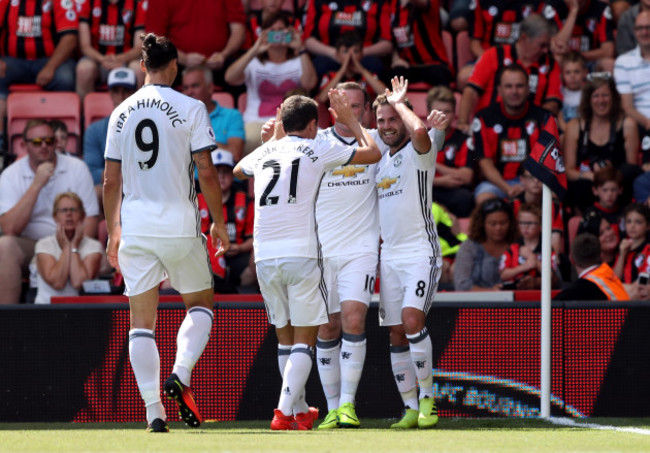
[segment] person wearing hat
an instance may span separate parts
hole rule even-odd
[[[83,147],[83,158],[90,170],[100,206],[102,205],[102,192],[103,174],[105,162],[104,157],[104,153],[109,120],[110,115],[89,125],[84,134]],[[135,72],[131,69],[122,67],[111,70],[108,76],[108,92],[114,107],[116,107],[135,92],[137,84]]]
[[[230,247],[224,256],[215,257],[216,250],[212,250],[212,246],[208,240],[208,249],[214,275],[215,291],[222,293],[238,293],[238,287],[254,285],[256,281],[254,270],[254,264],[251,258],[253,243],[254,208],[253,201],[246,192],[233,185],[234,177],[233,173],[234,159],[231,152],[218,149],[212,152],[212,159],[217,171],[222,194],[223,214],[230,240]],[[203,194],[198,194],[198,200],[203,233],[207,233],[212,222]]]

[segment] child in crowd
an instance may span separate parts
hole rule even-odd
[[[518,215],[520,207],[524,204],[535,204],[541,208],[542,204],[542,193],[543,185],[541,181],[535,177],[521,165],[518,171],[520,182],[525,190],[512,201],[513,210],[515,217]],[[563,210],[561,203],[555,200],[552,202],[552,231],[551,242],[553,251],[559,255],[563,252],[564,223],[562,214]]]
[[[588,73],[587,64],[582,54],[576,51],[569,51],[562,59],[562,88],[563,100],[562,109],[558,115],[558,129],[562,132],[566,129],[566,125],[570,120],[579,116],[578,108],[580,103],[582,90]]]
[[[378,78],[377,74],[373,74],[360,63],[363,56],[363,41],[359,35],[353,31],[349,31],[342,34],[335,43],[337,59],[342,63],[338,71],[332,71],[324,75],[319,83],[320,90],[316,100],[323,104],[328,102],[328,92],[338,84],[342,82],[352,81],[360,84],[368,94],[370,99],[374,99],[379,94],[383,94],[386,89],[386,85]]]
[[[625,226],[622,217],[622,211],[619,205],[619,198],[623,192],[623,180],[621,172],[613,167],[607,167],[595,172],[592,191],[596,199],[592,208],[599,212],[603,218],[607,220],[612,226],[620,237],[625,230]]]
[[[500,263],[500,276],[503,283],[502,288],[522,290],[541,289],[541,209],[539,205],[531,203],[520,205],[517,217],[520,239],[511,245],[507,251],[503,254]],[[559,269],[555,253],[552,253],[552,287],[558,287],[561,280],[559,276]]]
[[[54,133],[55,143],[55,151],[62,154],[71,155],[67,150],[68,136],[68,129],[65,123],[59,120],[52,120],[49,122]]]
[[[625,224],[626,237],[622,239],[619,245],[619,253],[614,267],[614,271],[623,283],[632,283],[636,281],[640,272],[647,272],[650,267],[650,242],[648,239],[648,232],[650,229],[650,209],[645,205],[636,203],[632,203],[625,208],[623,216]]]

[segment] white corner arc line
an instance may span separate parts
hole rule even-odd
[[[609,425],[601,425],[593,423],[579,423],[572,419],[563,417],[552,417],[544,419],[553,424],[578,428],[585,428],[599,430],[607,430],[637,434],[650,436],[650,429],[637,428],[631,427],[620,427]]]

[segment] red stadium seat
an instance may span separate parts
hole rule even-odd
[[[247,97],[246,93],[241,93],[243,94],[240,94],[237,100],[237,107],[240,112],[243,115],[246,108]]]
[[[454,48],[453,38],[452,34],[448,31],[442,31],[442,37],[443,41],[446,51],[449,62],[453,67],[455,64],[453,46]]]
[[[235,104],[233,96],[227,92],[214,92],[211,97],[215,101],[220,105],[227,108],[234,108]]]
[[[333,124],[331,116],[328,109],[328,105],[319,102],[318,107],[318,112],[319,116],[318,127],[322,129],[325,129],[329,127]]]
[[[9,86],[9,92],[33,92],[44,91],[42,87],[40,85],[36,84],[13,84]]]
[[[83,102],[84,122],[84,130],[87,129],[90,124],[111,114],[114,108],[113,103],[108,92],[93,92],[86,95]]]
[[[31,119],[60,120],[66,124],[69,136],[67,150],[76,155],[80,147],[81,127],[81,112],[79,96],[74,92],[43,92],[18,92],[10,93],[7,99],[7,134],[10,152],[21,158],[26,152],[21,136],[27,121]]]
[[[427,92],[409,91],[406,96],[413,106],[413,111],[425,122],[428,115],[427,104],[426,105]]]

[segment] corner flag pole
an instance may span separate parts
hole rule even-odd
[[[552,248],[551,244],[552,222],[552,193],[550,188],[545,183],[543,187],[542,210],[542,261],[541,284],[541,301],[540,308],[541,318],[540,341],[541,348],[540,363],[540,414],[542,418],[549,418],[551,414],[550,408],[551,384],[551,277],[551,252]]]

